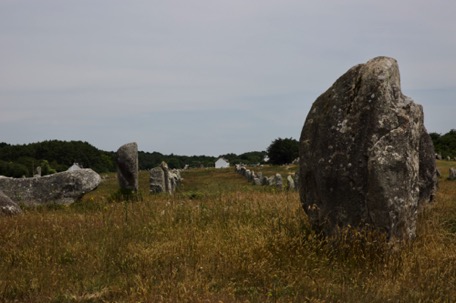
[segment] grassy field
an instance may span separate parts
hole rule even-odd
[[[79,202],[67,207],[53,206],[25,210],[24,215],[13,217],[0,217],[0,302],[447,302],[456,301],[456,182],[447,181],[448,166],[456,167],[456,162],[437,162],[443,174],[436,201],[420,215],[417,239],[400,249],[392,249],[379,238],[369,234],[356,237],[345,237],[329,242],[320,238],[310,230],[297,193],[276,191],[270,188],[252,186],[232,169],[226,170],[204,169],[184,171],[182,175],[185,179],[178,193],[171,195],[148,195],[148,172],[141,172],[140,181],[141,194],[135,202],[122,201],[116,194],[117,186],[114,173],[103,176],[104,181],[97,190],[87,195]],[[272,174],[274,169],[262,168],[266,175]]]

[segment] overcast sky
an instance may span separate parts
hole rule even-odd
[[[0,0],[0,143],[21,144],[53,139],[86,141],[100,149],[114,151],[123,144],[136,141],[140,150],[185,155],[214,155],[263,150],[277,137],[298,139],[307,114],[313,101],[351,67],[380,55],[394,57],[399,63],[403,92],[424,107],[425,123],[429,132],[445,133],[456,126],[456,0],[386,0],[380,1],[358,0],[249,0],[161,0],[122,1],[118,0]]]

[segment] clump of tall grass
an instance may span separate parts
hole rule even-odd
[[[127,189],[119,189],[116,191],[107,198],[108,202],[120,202],[124,201],[129,202],[138,202],[143,200],[143,195],[141,191],[134,191]]]

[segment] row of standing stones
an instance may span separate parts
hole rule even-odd
[[[286,179],[286,185],[284,186],[283,178],[281,174],[277,173],[273,176],[267,177],[261,172],[256,172],[253,170],[248,169],[245,165],[239,164],[235,164],[235,172],[243,176],[250,182],[254,185],[272,186],[279,190],[283,190],[284,188],[289,191],[297,191],[299,186],[299,176],[297,173],[288,175]]]
[[[121,146],[116,153],[117,173],[118,182],[121,190],[125,191],[134,192],[138,192],[138,178],[139,174],[138,163],[138,148],[137,143],[133,142]],[[162,162],[160,166],[153,168],[149,170],[150,176],[150,194],[166,193],[173,194],[176,190],[182,180],[181,175],[179,170],[170,170],[165,162]]]
[[[454,161],[456,161],[456,157],[450,158],[452,157],[448,156],[445,158],[443,158],[440,154],[436,154],[436,159],[439,160]]]
[[[14,215],[22,213],[19,204],[29,205],[60,204],[70,204],[81,198],[84,194],[97,188],[101,181],[100,175],[91,169],[82,169],[73,165],[69,170],[62,172],[42,177],[38,174],[31,178],[16,178],[0,177],[0,215]],[[125,190],[134,192],[138,192],[138,149],[136,143],[130,143],[122,146],[118,149],[116,161],[117,167],[117,177],[121,190]],[[169,169],[164,161],[161,166],[150,170],[150,193],[156,193],[165,192],[170,193],[174,193],[182,179],[179,171]]]
[[[396,59],[385,57],[377,57],[365,63],[354,66],[344,74],[325,92],[316,99],[306,119],[300,136],[299,171],[295,178],[290,176],[289,180],[299,180],[300,201],[314,229],[326,235],[333,235],[343,227],[372,228],[386,233],[390,240],[410,240],[416,236],[417,213],[434,198],[437,186],[437,174],[433,144],[424,126],[422,107],[401,92],[399,68]],[[20,202],[44,203],[48,201],[67,203],[98,186],[100,179],[99,175],[89,169],[70,173],[66,172],[40,178],[30,178],[20,181],[0,177],[0,208],[2,213],[14,214],[18,212],[11,197]],[[118,149],[117,155],[118,178],[121,189],[138,191],[138,156],[136,143],[129,143]],[[166,192],[172,193],[181,179],[179,172],[170,172],[166,164],[151,170],[150,193]],[[281,176],[265,177],[238,166],[236,170],[256,184],[268,184],[282,187]],[[456,179],[456,169],[450,168],[449,179]]]

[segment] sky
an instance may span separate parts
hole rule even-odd
[[[313,102],[351,67],[378,56],[394,57],[399,63],[403,93],[423,105],[426,125],[429,132],[445,133],[456,127],[456,1],[442,0],[343,0],[137,0],[0,0],[0,142],[23,144],[53,139],[86,141],[102,150],[115,151],[124,143],[137,142],[140,150],[165,154],[218,156],[223,154],[265,150],[277,138],[299,138],[306,117]]]

